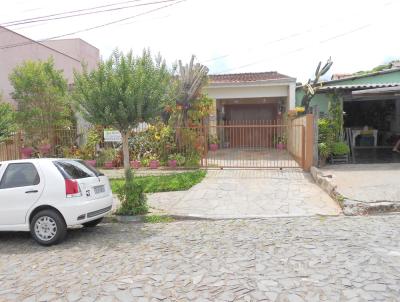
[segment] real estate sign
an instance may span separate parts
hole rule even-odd
[[[104,130],[104,142],[114,142],[121,143],[122,141],[122,137],[120,132],[116,130]]]

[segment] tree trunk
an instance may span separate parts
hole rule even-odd
[[[122,140],[123,158],[123,164],[125,173],[125,177],[127,177],[128,172],[130,168],[129,157],[129,146],[128,142],[129,136],[129,132],[121,131]]]

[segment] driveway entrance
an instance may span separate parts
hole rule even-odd
[[[259,147],[257,148],[226,148],[208,152],[207,157],[207,166],[210,168],[217,167],[226,168],[233,168],[237,167],[244,168],[302,168],[299,164],[286,149],[268,148]]]
[[[159,211],[173,215],[178,215],[217,219],[228,218],[251,218],[324,215],[337,215],[341,212],[339,206],[323,191],[313,181],[310,175],[298,169],[292,170],[238,170],[227,169],[223,170],[209,170],[205,179],[199,184],[184,192],[177,192],[157,193],[149,195],[149,205]]]

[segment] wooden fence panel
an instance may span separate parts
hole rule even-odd
[[[15,134],[14,136],[10,138],[7,142],[1,142],[0,145],[0,161],[13,160],[21,159],[20,158],[20,136],[19,134]]]

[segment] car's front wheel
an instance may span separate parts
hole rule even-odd
[[[82,224],[84,227],[94,227],[98,225],[103,219],[103,217],[99,218],[95,220],[90,221]]]
[[[67,231],[67,227],[65,222],[63,218],[60,214],[53,210],[47,209],[48,210],[43,210],[37,213],[33,218],[30,225],[30,231],[32,236],[39,244],[47,246],[56,244],[60,242],[65,238]]]

